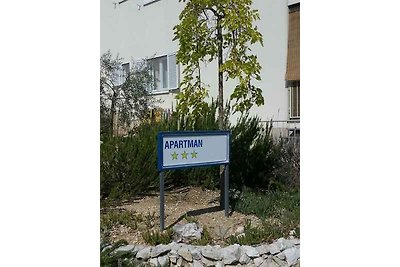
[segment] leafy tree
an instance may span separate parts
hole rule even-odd
[[[122,64],[124,59],[118,56],[113,57],[109,50],[100,57],[100,101],[101,131],[104,133],[115,133],[117,125],[130,126],[136,120],[141,120],[146,119],[149,115],[150,106],[155,102],[148,93],[148,89],[153,87],[153,81],[149,67],[144,61],[140,63],[133,64],[132,68],[128,69],[123,69]]]
[[[252,79],[261,80],[260,74],[261,68],[256,55],[250,54],[251,50],[250,46],[257,43],[263,45],[262,36],[253,22],[260,19],[258,10],[252,9],[252,0],[178,0],[187,4],[179,16],[180,23],[174,27],[174,40],[179,40],[179,49],[177,55],[177,61],[183,64],[183,78],[180,85],[181,91],[177,96],[178,101],[177,110],[181,115],[186,116],[193,122],[206,111],[208,105],[204,102],[208,92],[201,80],[200,63],[210,62],[217,59],[218,63],[218,129],[225,129],[224,121],[228,114],[224,114],[224,75],[226,80],[234,80],[238,82],[230,96],[230,100],[234,100],[233,111],[246,112],[255,104],[260,105],[265,104],[261,89],[251,84]],[[223,169],[221,165],[219,178],[221,192],[219,205],[224,206],[224,184]]]
[[[264,101],[261,89],[251,84],[252,79],[261,80],[260,73],[261,68],[256,55],[251,54],[250,45],[257,43],[262,44],[262,35],[252,23],[259,19],[259,11],[251,8],[252,0],[178,0],[187,4],[179,16],[180,23],[174,27],[174,40],[179,40],[179,49],[177,55],[177,60],[184,65],[182,81],[180,85],[181,91],[177,96],[178,102],[177,108],[180,113],[195,119],[207,108],[204,99],[208,96],[208,92],[201,80],[200,63],[218,60],[218,114],[219,128],[224,129],[224,98],[223,94],[224,86],[224,74],[226,81],[230,79],[238,82],[229,98],[235,101],[233,111],[245,112],[249,110],[253,104],[262,105]]]

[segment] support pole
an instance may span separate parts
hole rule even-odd
[[[229,215],[229,164],[226,164],[225,167],[225,172],[224,170],[225,178],[224,185],[225,197],[224,201],[225,207],[225,216],[228,217]]]
[[[164,178],[162,170],[159,174],[160,184],[160,231],[163,231],[164,229]]]

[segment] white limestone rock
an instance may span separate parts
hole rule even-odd
[[[197,247],[192,246],[188,246],[188,248],[190,252],[192,255],[193,259],[197,260],[201,260],[201,252],[199,248]]]
[[[194,260],[192,266],[193,267],[203,267],[203,264],[200,262],[202,261]]]
[[[128,245],[119,247],[113,251],[115,252],[113,253],[124,252],[129,252],[134,250],[135,246],[136,245]]]
[[[159,264],[158,259],[156,258],[151,258],[149,262],[150,266],[155,267],[160,267]]]
[[[261,267],[279,267],[279,266],[276,262],[272,260],[272,257],[268,257],[260,266]]]
[[[241,245],[235,244],[221,249],[221,254],[223,261],[224,264],[234,264],[239,262],[239,259],[241,255],[240,246]]]
[[[284,256],[285,254],[286,260],[289,266],[291,266],[295,264],[299,258],[300,256],[300,248],[295,246],[287,249],[283,251]]]
[[[169,259],[168,255],[164,255],[162,256],[157,258],[158,260],[158,264],[159,262],[160,267],[165,267],[169,266]]]
[[[142,249],[136,254],[136,257],[137,259],[146,261],[147,260],[150,258],[151,248],[152,247],[146,247]]]
[[[160,256],[166,254],[170,251],[171,251],[171,250],[168,245],[165,245],[161,244],[156,246],[151,250],[151,256],[152,258]]]
[[[299,244],[300,242],[300,240],[298,239],[288,239],[280,238],[274,243],[277,244],[278,248],[282,251],[284,250],[292,247]]]
[[[132,252],[135,256],[138,252],[139,251],[145,248],[145,246],[141,245],[135,245],[134,250],[133,248]]]
[[[251,258],[259,257],[260,255],[259,253],[254,247],[246,245],[242,245],[244,246],[241,246],[241,250],[248,256]]]
[[[251,260],[249,256],[245,253],[244,253],[240,256],[239,260],[240,264],[244,264],[244,265],[248,264]]]
[[[189,223],[187,224],[177,224],[173,226],[173,231],[177,234],[178,238],[178,241],[186,241],[198,239],[201,239],[201,234],[203,231],[203,229],[198,227],[196,223]]]
[[[285,245],[285,249],[290,248],[296,245],[297,244],[299,244],[299,240],[297,239],[287,239],[284,241]]]
[[[193,260],[192,254],[189,251],[187,247],[183,247],[179,249],[177,253],[178,253],[178,255],[182,257],[185,260],[189,262],[192,262]]]
[[[280,251],[282,251],[286,249],[288,244],[287,240],[283,238],[280,238],[273,243],[276,244]]]
[[[176,253],[169,253],[168,256],[171,263],[176,264],[177,264],[177,261],[179,257]]]
[[[112,245],[107,245],[103,247],[101,251],[101,253],[108,249],[112,248]]]
[[[218,261],[222,260],[222,258],[221,253],[219,248],[215,246],[216,247],[212,247],[208,245],[208,246],[203,247],[201,251],[202,255],[207,258]]]
[[[268,245],[269,252],[273,255],[277,254],[281,252],[280,247],[281,246],[279,246],[275,243],[271,243],[273,244]]]
[[[263,255],[269,253],[269,249],[268,245],[261,245],[254,248],[259,252],[259,255]]]
[[[183,259],[179,257],[177,261],[177,265],[178,267],[183,266]]]
[[[176,251],[183,246],[183,244],[174,242],[172,242],[168,245],[171,250],[172,251],[178,252]]]
[[[282,260],[285,260],[286,257],[284,253],[282,252],[281,252],[277,254],[276,257]]]
[[[289,266],[286,261],[282,260],[276,256],[272,256],[272,260],[279,266],[284,267],[289,267]]]
[[[254,263],[256,267],[260,266],[264,261],[265,260],[261,257],[258,257],[254,259]]]
[[[201,261],[203,264],[204,265],[209,267],[210,266],[214,266],[216,265],[216,261],[211,261],[213,260],[208,259],[202,255],[201,260]]]
[[[186,261],[182,258],[179,258],[177,262],[177,265],[175,266],[190,267],[191,265],[192,264]]]

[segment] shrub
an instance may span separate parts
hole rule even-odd
[[[284,237],[289,235],[290,231],[295,230],[295,235],[299,237],[300,213],[300,195],[298,191],[286,192],[275,191],[255,192],[248,190],[244,190],[237,199],[232,199],[232,205],[234,210],[245,214],[253,214],[262,219],[263,220],[262,227],[255,229],[251,228],[249,224],[247,228],[248,232],[247,237],[240,240],[236,237],[230,237],[230,243],[235,241],[244,243],[249,242],[257,242],[262,237],[266,241],[271,241],[274,239],[284,236]]]
[[[146,231],[142,233],[142,237],[146,243],[150,245],[155,246],[159,244],[168,244],[173,241],[173,235],[174,233],[172,229],[168,229],[163,232],[157,231],[159,230],[150,231]]]
[[[111,247],[104,249],[105,250],[100,253],[100,266],[103,267],[127,267],[144,266],[148,266],[148,264],[146,264],[135,259],[133,253],[129,251],[115,253],[115,251],[118,247],[123,246],[128,244],[128,242],[127,241],[122,239],[114,243]]]
[[[300,207],[300,196],[299,192],[290,192],[272,191],[256,192],[250,191],[252,190],[245,189],[237,199],[233,199],[232,202],[233,207],[235,210],[245,214],[253,214],[262,219],[273,217],[276,218],[281,218],[289,216],[294,218],[299,219]]]
[[[250,245],[254,245],[262,243],[266,238],[265,232],[263,228],[261,227],[253,227],[251,226],[251,222],[252,221],[248,220],[245,225],[243,234],[238,236],[233,235],[229,237],[228,236],[227,243],[230,244]]]
[[[212,166],[214,167],[209,167],[193,168],[178,170],[171,171],[171,181],[176,185],[181,185],[185,186],[189,185],[194,186],[199,186],[210,189],[214,189],[218,188],[219,184],[219,167]],[[180,120],[179,123],[180,127],[178,128],[181,130],[218,130],[218,122],[216,118],[217,110],[217,101],[212,101],[209,105],[207,109],[203,112],[202,116],[197,117],[192,124],[189,123],[189,119],[187,117]],[[228,120],[229,119],[225,118],[225,125],[228,125]]]
[[[101,149],[100,182],[101,198],[121,199],[125,197],[132,197],[150,190],[158,186],[157,155],[157,132],[164,130],[175,130],[172,122],[164,121],[160,123],[154,122],[144,122],[139,125],[135,131],[126,137],[115,137],[107,136],[102,140]]]
[[[186,213],[184,216],[184,220],[185,219],[187,223],[194,223],[198,224],[198,220],[199,221],[197,217],[187,215]]]
[[[244,186],[256,188],[268,188],[273,175],[274,170],[280,166],[280,150],[279,146],[275,144],[271,135],[271,127],[264,128],[260,123],[260,119],[256,117],[249,118],[248,115],[240,118],[237,124],[232,129],[232,136],[231,155],[232,159],[230,176],[232,187],[240,189]]]
[[[187,186],[200,186],[204,188],[210,189],[214,189],[218,188],[219,184],[219,180],[218,176],[219,172],[219,166],[214,166],[212,167],[208,167],[194,168],[178,170],[171,171],[171,181],[174,185]]]
[[[101,215],[100,216],[100,227],[101,239],[106,242],[109,240],[110,230],[111,232],[112,228],[118,225],[124,225],[132,229],[132,230],[136,230],[138,227],[138,223],[143,222],[143,218],[141,215],[137,215],[132,212],[128,211],[125,211],[113,210]]]
[[[117,263],[118,265],[119,257],[122,255],[118,255],[118,258],[116,255],[112,255],[112,252],[116,249],[121,246],[127,245],[129,243],[125,240],[119,240],[110,247],[112,248],[107,248],[102,252],[100,254],[100,266],[109,267],[114,266],[118,266]]]
[[[114,137],[107,135],[102,137],[100,160],[100,185],[101,199],[107,198],[118,200],[136,196],[140,193],[144,193],[149,191],[158,187],[157,154],[157,135],[159,131],[176,131],[181,126],[185,124],[174,115],[171,119],[158,122],[150,122],[144,121],[129,135],[125,137]],[[209,188],[215,188],[218,183],[218,168],[214,167],[208,167],[206,168],[201,168],[181,170],[166,171],[164,175],[166,185],[172,184],[176,186],[197,185],[203,186]],[[215,103],[211,103],[209,110],[203,117],[197,119],[194,125],[194,130],[205,130],[216,129],[217,125],[215,118]]]
[[[207,228],[205,227],[203,227],[203,232],[200,239],[195,240],[190,243],[194,245],[203,246],[208,245],[212,243],[212,238]]]
[[[173,114],[172,118],[158,122],[143,122],[130,134],[126,137],[119,137],[103,136],[101,145],[100,182],[101,199],[118,200],[134,197],[141,193],[145,193],[151,190],[157,190],[159,181],[157,167],[157,132],[162,131],[191,130],[217,130],[216,111],[216,104],[212,102],[203,117],[197,118],[191,129],[186,129],[187,123]],[[230,177],[230,187],[241,190],[243,186],[247,187],[274,190],[286,190],[299,187],[299,147],[285,145],[282,139],[278,143],[272,139],[270,126],[264,127],[260,124],[260,118],[254,117],[242,116],[236,125],[230,128],[232,133]],[[199,186],[211,189],[219,188],[219,166],[173,170],[164,172],[166,187],[173,186]]]
[[[101,189],[102,197],[108,197],[115,199],[126,197],[135,196],[145,188],[156,186],[157,169],[152,166],[156,166],[156,148],[154,135],[148,130],[143,130],[142,133],[148,133],[148,135],[139,133],[140,136],[118,137],[111,137],[102,144],[101,153]]]
[[[273,172],[273,179],[270,185],[270,189],[278,189],[289,190],[293,189],[298,190],[300,187],[300,146],[299,142],[295,143],[290,142],[284,143],[282,139],[279,143],[280,149],[281,158],[281,162],[280,167],[275,169]]]

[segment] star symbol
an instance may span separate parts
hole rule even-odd
[[[188,153],[185,151],[180,155],[182,155],[182,159],[187,159],[187,157]]]
[[[174,152],[172,155],[171,153],[172,159],[173,160],[177,159],[178,154],[174,151]]]
[[[191,153],[191,157],[193,158],[197,158],[197,155],[198,153],[194,151]]]

